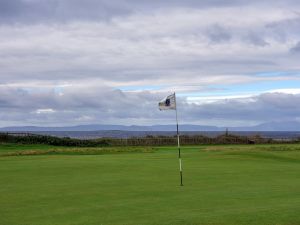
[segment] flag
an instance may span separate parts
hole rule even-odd
[[[176,110],[176,118],[177,136],[178,154],[179,161],[180,179],[180,185],[183,186],[183,177],[182,164],[181,157],[180,142],[179,131],[178,120],[176,102],[176,98],[175,91],[174,93],[168,96],[162,100],[158,103],[159,109],[160,110]]]
[[[159,110],[176,110],[176,100],[175,93],[173,94],[168,96],[159,102]]]

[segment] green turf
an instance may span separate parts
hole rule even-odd
[[[192,146],[183,148],[184,180],[184,187],[179,186],[178,162],[175,148],[162,147],[151,153],[114,154],[96,155],[57,155],[0,157],[0,225],[125,225],[129,224],[144,225],[194,225],[198,224],[231,225],[251,224],[256,225],[300,225],[300,156],[299,145],[276,145],[234,146]]]

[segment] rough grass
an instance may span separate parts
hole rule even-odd
[[[65,147],[45,145],[33,145],[11,144],[0,144],[0,156],[19,156],[42,155],[97,155],[105,154],[128,153],[147,153],[154,152],[154,149],[150,147]]]
[[[0,224],[7,225],[147,225],[278,225],[300,225],[300,153],[297,149],[299,145],[287,145],[285,150],[276,151],[277,145],[251,146],[239,146],[195,146],[183,147],[182,151],[184,175],[184,187],[179,186],[178,162],[176,147],[168,147],[156,148],[152,154],[136,154],[70,155],[59,155],[23,156],[0,157]],[[261,151],[260,147],[266,148]]]
[[[241,151],[287,151],[300,151],[300,144],[259,144],[255,145],[204,145],[201,147],[200,148],[201,150],[210,151],[236,151],[234,150]]]

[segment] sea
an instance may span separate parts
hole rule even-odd
[[[108,130],[102,131],[47,131],[21,132],[24,133],[28,133],[42,135],[47,135],[59,137],[66,137],[78,139],[87,139],[108,138],[128,138],[135,137],[158,136],[172,136],[176,135],[176,131],[134,131],[112,130]],[[281,139],[288,139],[290,140],[300,138],[300,131],[233,131],[228,134],[246,136],[250,136],[259,135],[264,138]],[[197,135],[203,135],[209,137],[215,137],[226,133],[223,131],[182,131],[179,135],[186,135],[190,136]],[[15,131],[14,134],[18,134]]]

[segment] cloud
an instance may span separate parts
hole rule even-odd
[[[33,23],[47,23],[66,22],[74,20],[83,20],[87,21],[92,20],[106,20],[110,18],[115,15],[122,15],[129,12],[128,6],[122,3],[124,1],[116,1],[118,2],[103,0],[98,1],[96,0],[87,0],[83,2],[79,0],[7,0],[0,0],[0,23],[26,23],[24,24]]]
[[[2,125],[23,123],[32,124],[67,124],[89,122],[105,122],[130,124],[143,123],[162,123],[161,118],[168,119],[167,114],[157,114],[156,109],[157,101],[170,91],[176,90],[182,97],[180,101],[186,111],[182,120],[193,123],[206,123],[208,118],[211,123],[232,123],[252,121],[254,123],[269,119],[263,111],[270,112],[270,118],[277,119],[282,112],[283,117],[298,119],[289,111],[270,109],[280,103],[270,102],[275,93],[260,96],[258,92],[247,96],[241,91],[235,96],[244,96],[243,100],[226,99],[226,91],[233,85],[242,87],[246,84],[251,84],[299,79],[299,61],[295,54],[299,51],[300,20],[297,11],[300,7],[299,1],[274,1],[271,6],[268,1],[240,1],[236,0],[222,1],[199,1],[191,0],[185,1],[169,0],[165,1],[93,0],[84,1],[74,0],[14,0],[8,1],[0,0],[0,104]],[[204,96],[222,95],[224,100],[207,102],[204,107],[188,100],[189,96]],[[287,96],[280,94],[279,98],[286,102],[298,100],[297,94]],[[274,76],[256,74],[269,71],[288,71]],[[275,89],[292,88],[287,86],[280,86]]]
[[[288,68],[292,66],[297,67],[297,60],[292,58],[287,61],[285,55],[295,43],[294,36],[284,42],[278,41],[274,35],[275,31],[268,31],[267,24],[283,20],[287,17],[293,18],[298,16],[291,14],[286,17],[286,10],[271,9],[268,14],[263,14],[264,10],[258,12],[253,8],[236,9],[235,8],[211,9],[174,9],[157,11],[153,14],[135,14],[124,17],[118,17],[108,22],[74,22],[65,24],[13,25],[0,26],[0,56],[1,74],[2,80],[26,79],[63,80],[91,77],[112,81],[130,81],[143,80],[147,82],[170,76],[172,74],[173,79],[179,79],[183,73],[185,77],[206,76],[240,74],[244,75],[258,71],[267,71],[271,69]],[[240,17],[239,22],[235,21],[236,17]],[[248,12],[249,17],[242,17]],[[248,35],[250,27],[252,34]],[[220,21],[223,21],[223,25],[219,25]],[[259,16],[251,17],[257,13]]]
[[[0,88],[0,119],[7,122],[1,125],[15,124],[40,125],[42,120],[44,125],[54,125],[58,126],[67,125],[90,123],[155,124],[168,124],[173,123],[173,112],[160,112],[157,107],[158,101],[164,97],[167,93],[155,93],[146,91],[140,92],[124,92],[110,88],[94,89],[90,89],[67,87],[63,95],[60,95],[53,90],[48,90],[41,93],[30,93],[24,90],[17,90],[13,88]],[[253,124],[270,121],[298,120],[300,111],[298,106],[300,103],[300,94],[272,93],[266,93],[254,96],[248,96],[232,98],[226,98],[200,104],[188,101],[187,97],[178,97],[178,106],[181,123],[191,123],[224,126],[231,126]]]
[[[207,32],[208,34],[209,39],[213,42],[218,42],[229,41],[231,39],[231,35],[228,30],[229,29],[224,28],[221,26],[217,24],[210,27],[209,28]]]
[[[256,33],[252,33],[250,32],[249,34],[245,36],[245,40],[248,40],[249,42],[250,43],[257,46],[263,47],[268,45],[270,44],[263,39],[265,38],[260,36],[262,35]]]
[[[188,120],[193,121],[197,120],[197,118],[203,121],[207,120],[211,121],[219,120],[219,124],[230,126],[237,124],[241,121],[248,121],[248,124],[275,121],[279,121],[298,120],[300,111],[297,106],[300,102],[300,94],[287,94],[278,92],[276,93],[266,93],[255,96],[230,99],[224,99],[217,101],[201,104],[193,104],[185,103],[182,107],[183,111],[182,114],[186,115]],[[229,123],[224,124],[224,121],[231,121]]]
[[[144,13],[151,12],[156,10],[174,8],[195,8],[202,9],[232,7],[244,7],[255,5],[257,8],[262,7],[291,7],[294,11],[299,5],[299,1],[293,0],[285,0],[287,1],[278,0],[272,1],[272,6],[270,6],[269,1],[261,1],[255,0],[250,2],[245,0],[201,0],[203,1],[191,0],[182,1],[176,0],[167,0],[163,1],[157,0],[150,1],[140,0],[87,0],[83,1],[79,0],[0,0],[0,23],[7,23],[11,24],[18,23],[30,24],[70,22],[71,21],[90,21],[109,20],[115,17],[124,16],[136,13],[137,12]]]
[[[37,109],[36,112],[38,114],[49,113],[53,113],[56,111],[50,108],[47,109]]]
[[[294,53],[300,53],[300,40],[295,46],[290,49],[291,52]]]

